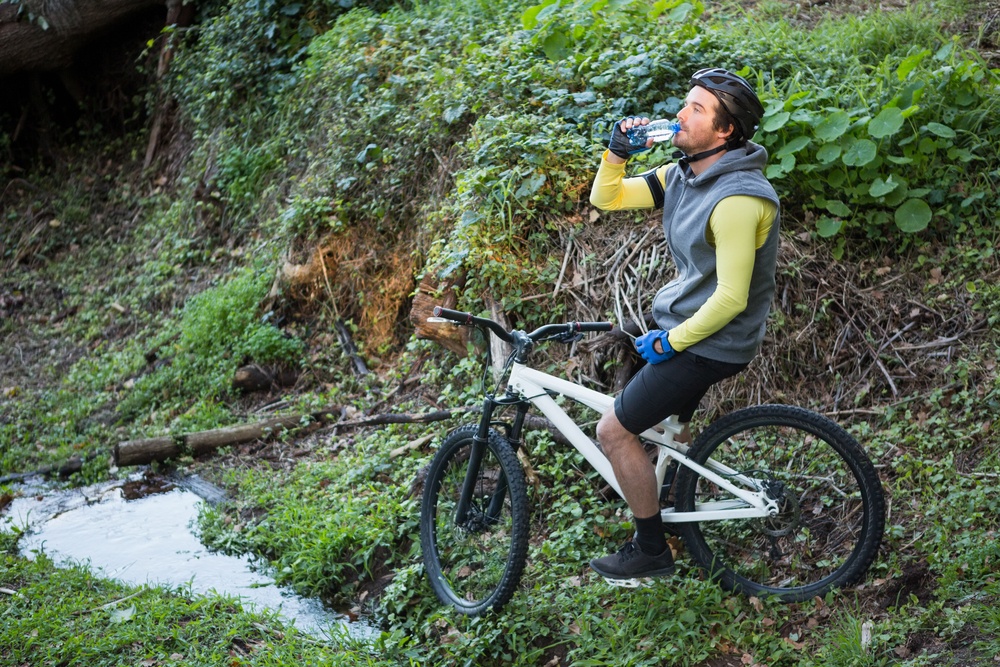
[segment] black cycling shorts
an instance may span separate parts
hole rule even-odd
[[[619,422],[631,433],[638,434],[652,427],[671,415],[678,415],[682,423],[689,422],[700,401],[711,386],[724,379],[735,375],[747,367],[748,363],[731,363],[716,361],[683,350],[666,361],[658,364],[646,364],[630,380],[615,400],[614,409]]]

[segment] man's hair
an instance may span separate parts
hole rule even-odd
[[[739,134],[739,130],[734,120],[719,100],[716,98],[715,102],[716,104],[713,117],[713,128],[717,131],[721,131],[730,130],[725,140],[727,144],[735,138],[735,135]]]

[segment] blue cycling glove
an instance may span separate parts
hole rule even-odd
[[[646,333],[636,338],[634,342],[635,347],[639,354],[650,364],[657,364],[666,361],[675,355],[675,352],[671,346],[668,339],[668,332],[661,330],[651,330]],[[656,340],[660,340],[663,352],[656,351],[654,344]]]
[[[615,123],[612,128],[611,137],[608,147],[609,151],[615,155],[623,159],[628,159],[633,155],[649,150],[645,145],[637,146],[631,144],[628,137],[621,128],[621,122],[630,118],[637,119],[640,117],[629,116]]]

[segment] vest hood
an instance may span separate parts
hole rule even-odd
[[[720,159],[701,174],[695,175],[691,169],[691,166],[682,160],[678,165],[680,170],[679,175],[686,186],[696,188],[711,182],[720,176],[734,171],[763,170],[767,164],[768,154],[765,148],[758,144],[748,141],[746,146],[726,151]]]

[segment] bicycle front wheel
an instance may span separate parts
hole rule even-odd
[[[885,500],[877,472],[860,445],[838,425],[820,414],[792,406],[766,405],[739,410],[710,425],[687,454],[695,461],[721,474],[739,487],[764,492],[778,503],[779,514],[761,519],[738,519],[679,524],[691,556],[726,589],[759,596],[773,595],[790,602],[805,600],[860,581],[877,555],[884,529]],[[722,501],[739,505],[739,498],[684,466],[677,474],[676,500],[678,511],[695,511],[700,503]]]
[[[478,615],[488,610],[497,610],[510,599],[518,585],[526,560],[529,525],[529,513],[524,474],[515,452],[505,438],[491,429],[486,443],[476,444],[474,440],[479,426],[468,425],[451,432],[432,461],[425,484],[421,513],[420,533],[424,564],[432,587],[441,601],[468,615]],[[467,490],[466,502],[462,503],[463,488]]]

